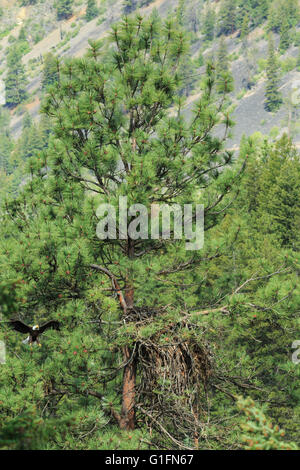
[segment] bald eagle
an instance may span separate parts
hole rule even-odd
[[[42,333],[48,329],[52,329],[59,330],[59,321],[50,321],[46,323],[39,327],[39,325],[34,325],[32,328],[21,321],[17,320],[11,320],[9,323],[12,328],[16,331],[22,333],[27,333],[30,335],[22,342],[25,344],[30,344],[28,345],[36,344],[41,345],[39,341],[39,337]]]

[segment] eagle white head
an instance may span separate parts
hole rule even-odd
[[[35,330],[33,331],[39,330],[39,325],[34,325],[32,329]]]

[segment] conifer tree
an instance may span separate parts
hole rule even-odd
[[[145,204],[150,212],[150,203],[195,201],[196,188],[208,185],[212,189],[200,198],[206,206],[206,228],[210,229],[220,221],[215,209],[224,203],[238,176],[229,169],[220,179],[217,169],[229,166],[232,156],[230,152],[223,151],[221,141],[212,135],[214,127],[223,122],[225,138],[232,123],[217,95],[213,68],[209,66],[203,84],[203,94],[196,107],[192,124],[186,123],[178,111],[177,117],[169,116],[168,110],[175,98],[181,79],[177,72],[181,57],[186,51],[185,37],[177,26],[167,21],[165,25],[138,17],[133,19],[125,18],[123,22],[114,26],[111,37],[116,48],[112,63],[101,58],[98,43],[93,41],[87,58],[67,62],[63,68],[63,77],[55,90],[51,90],[43,110],[54,119],[54,137],[47,152],[39,159],[28,160],[29,174],[34,175],[21,197],[27,199],[29,213],[38,203],[40,209],[32,221],[37,231],[32,228],[24,236],[27,240],[35,238],[39,241],[32,246],[35,250],[16,253],[16,269],[22,269],[28,288],[26,297],[30,304],[37,302],[42,306],[53,302],[53,316],[60,306],[73,310],[72,302],[79,304],[70,317],[64,315],[63,324],[77,322],[82,316],[85,302],[90,303],[89,311],[92,317],[106,311],[105,322],[120,322],[120,328],[106,331],[101,341],[109,340],[123,369],[120,406],[110,404],[110,411],[121,429],[131,430],[135,429],[136,413],[142,413],[137,405],[138,392],[146,407],[149,399],[155,408],[156,392],[149,393],[152,384],[144,379],[150,370],[158,387],[161,369],[156,370],[149,353],[162,354],[160,343],[165,345],[166,328],[175,339],[182,324],[175,319],[181,308],[167,312],[168,293],[158,279],[197,265],[202,257],[201,252],[189,253],[181,240],[123,238],[122,228],[118,226],[121,239],[96,240],[97,208],[100,203],[108,202],[117,208],[120,196],[128,198],[128,205],[138,202]],[[192,339],[186,354],[202,354]],[[163,412],[163,403],[157,403],[166,417],[173,407],[172,401],[178,399],[174,396]],[[100,286],[111,289],[118,303],[109,295],[106,301]],[[90,379],[87,386],[90,392],[102,395],[100,377],[96,389],[92,390]],[[179,290],[171,302],[175,305],[183,295]],[[145,330],[139,330],[139,320],[146,319]],[[84,300],[85,290],[90,290],[90,301]],[[44,253],[41,262],[36,257],[36,252]],[[58,379],[57,387],[69,387]],[[47,178],[42,170],[49,167]],[[139,389],[139,379],[146,389]],[[192,298],[186,300],[192,309]],[[172,364],[166,365],[172,375]],[[183,426],[188,433],[188,420]],[[113,375],[102,379],[109,382]],[[224,96],[228,92],[224,83]],[[191,375],[186,364],[186,374]],[[20,261],[24,268],[17,267]]]
[[[42,89],[44,90],[49,86],[53,85],[58,81],[59,77],[59,60],[51,53],[47,53],[44,58],[43,68],[42,85]]]
[[[300,19],[300,11],[299,2],[296,0],[287,0],[283,2],[282,3],[283,22],[286,18],[291,28],[296,26],[298,23]]]
[[[295,251],[299,249],[299,232],[297,225],[300,219],[300,213],[299,209],[300,205],[299,197],[300,193],[300,165],[299,154],[288,136],[285,134],[275,145],[274,149],[270,153],[266,162],[264,170],[261,176],[261,187],[264,188],[259,197],[259,203],[260,223],[263,230],[272,234],[279,240],[282,246],[292,247]]]
[[[11,48],[7,57],[7,65],[8,69],[7,74],[5,80],[6,104],[10,107],[14,107],[21,103],[26,99],[27,95],[26,89],[27,81],[24,69],[19,52],[13,48]]]
[[[200,19],[202,15],[203,8],[203,0],[192,0],[189,4],[189,8],[186,9],[185,17],[186,21],[186,26],[188,30],[194,32],[195,34],[199,32],[201,24]]]
[[[270,6],[268,18],[268,30],[279,33],[284,23],[287,22],[290,28],[296,26],[299,21],[300,16],[300,12],[299,5],[297,0],[279,0],[271,2]]]
[[[214,37],[215,29],[215,22],[216,16],[214,11],[212,7],[208,4],[206,8],[203,24],[203,30],[204,36],[206,41],[212,41]]]
[[[281,9],[278,4],[274,3],[272,3],[270,9],[268,17],[268,30],[277,33],[281,30],[280,29],[282,21],[282,15],[281,17],[282,12]]]
[[[41,347],[31,351],[20,342],[20,335],[2,330],[10,352],[6,366],[0,368],[1,448],[119,449],[164,448],[241,448],[236,431],[245,419],[236,413],[235,397],[243,393],[267,403],[269,416],[286,430],[285,444],[298,439],[299,409],[295,405],[299,391],[298,370],[289,360],[291,337],[298,337],[299,288],[296,263],[297,253],[288,247],[282,252],[276,234],[266,232],[256,218],[263,191],[269,186],[266,177],[261,178],[271,147],[261,138],[244,140],[238,162],[223,146],[232,124],[227,108],[228,79],[223,80],[222,88],[210,63],[201,83],[201,94],[190,120],[182,115],[183,99],[177,96],[183,82],[181,66],[186,48],[185,38],[177,24],[139,18],[124,20],[113,28],[111,35],[112,46],[107,55],[98,41],[92,42],[84,59],[68,59],[62,66],[59,80],[49,91],[43,109],[52,121],[53,130],[48,147],[27,160],[26,170],[27,182],[19,189],[17,197],[7,200],[3,208],[3,222],[0,226],[0,280],[20,280],[13,312],[30,325],[54,318],[61,323],[61,332],[49,331]],[[96,226],[103,221],[99,209],[103,203],[111,203],[119,216],[119,196],[128,197],[128,204],[143,203],[150,214],[150,203],[203,203],[205,207],[205,244],[202,250],[186,251],[185,241],[164,238],[152,239],[147,227],[148,239],[118,236],[101,240],[96,234]],[[252,170],[241,182],[245,159]],[[124,232],[118,221],[115,235]],[[286,195],[280,199],[286,204]]]
[[[281,53],[283,53],[288,49],[291,44],[290,26],[289,25],[287,18],[285,17],[282,23],[280,31],[280,40],[279,49]]]
[[[219,41],[218,52],[217,50],[216,67],[216,76],[218,81],[222,84],[226,79],[227,83],[228,89],[233,90],[233,77],[230,71],[228,54],[226,42],[224,36],[222,36]]]
[[[24,6],[36,4],[38,0],[21,0],[21,5]]]
[[[22,27],[19,34],[18,39],[20,41],[26,41],[27,39],[25,29],[26,28]]]
[[[182,27],[183,27],[185,23],[186,5],[186,0],[178,0],[178,4],[176,14],[178,24]]]
[[[273,38],[271,34],[269,37],[268,56],[266,75],[267,76],[266,91],[265,95],[266,97],[265,106],[268,111],[272,112],[278,110],[282,102],[281,95],[279,89],[278,67]]]
[[[13,147],[13,142],[11,137],[10,132],[9,126],[10,118],[8,111],[4,108],[0,108],[0,170],[4,171],[7,174],[9,171],[9,157]]]
[[[300,70],[300,45],[298,48],[297,63],[298,70]]]
[[[88,0],[86,14],[86,20],[89,21],[98,16],[99,12],[99,10],[96,3],[96,0]]]
[[[245,14],[244,18],[243,16],[243,21],[241,27],[241,32],[240,36],[243,43],[244,48],[246,47],[247,43],[247,39],[249,32],[249,18],[248,14]]]
[[[266,416],[262,408],[257,406],[255,402],[250,398],[244,399],[240,397],[237,402],[238,407],[245,415],[245,421],[241,425],[241,429],[243,433],[242,439],[246,444],[245,449],[250,450],[297,450],[297,446],[294,442],[290,443],[284,442],[285,431],[272,423]]]
[[[235,32],[237,24],[236,11],[236,0],[224,0],[224,2],[222,3],[218,17],[218,35],[229,35]]]
[[[11,161],[19,161],[19,163],[24,162],[31,157],[37,154],[38,151],[40,151],[47,146],[47,141],[45,138],[45,134],[40,124],[34,123],[32,118],[30,114],[26,112],[23,118],[22,133],[20,137],[16,143],[14,150],[11,156]],[[16,163],[13,164],[16,166]]]
[[[72,11],[73,4],[73,0],[56,0],[55,5],[57,12],[57,19],[59,20],[63,20],[67,19],[72,16],[73,9]]]
[[[227,47],[226,42],[224,36],[222,36],[219,41],[218,49],[217,54],[216,68],[218,72],[219,73],[224,72],[228,72],[229,68],[229,64]]]
[[[124,13],[126,14],[130,14],[136,10],[138,6],[138,0],[124,0]]]
[[[269,0],[237,0],[237,27],[241,29],[245,16],[249,16],[248,17],[251,27],[253,26],[255,27],[262,23],[268,16],[269,6]]]

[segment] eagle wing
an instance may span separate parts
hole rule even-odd
[[[23,333],[31,333],[32,331],[31,327],[30,327],[21,321],[17,320],[11,320],[9,323],[9,324],[15,331]]]
[[[39,329],[39,333],[41,334],[48,329],[52,329],[59,330],[59,323],[60,322],[52,320],[54,321],[50,321],[42,325]]]

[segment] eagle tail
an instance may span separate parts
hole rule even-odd
[[[28,344],[30,340],[30,336],[29,336],[24,340],[21,342],[24,344]]]

